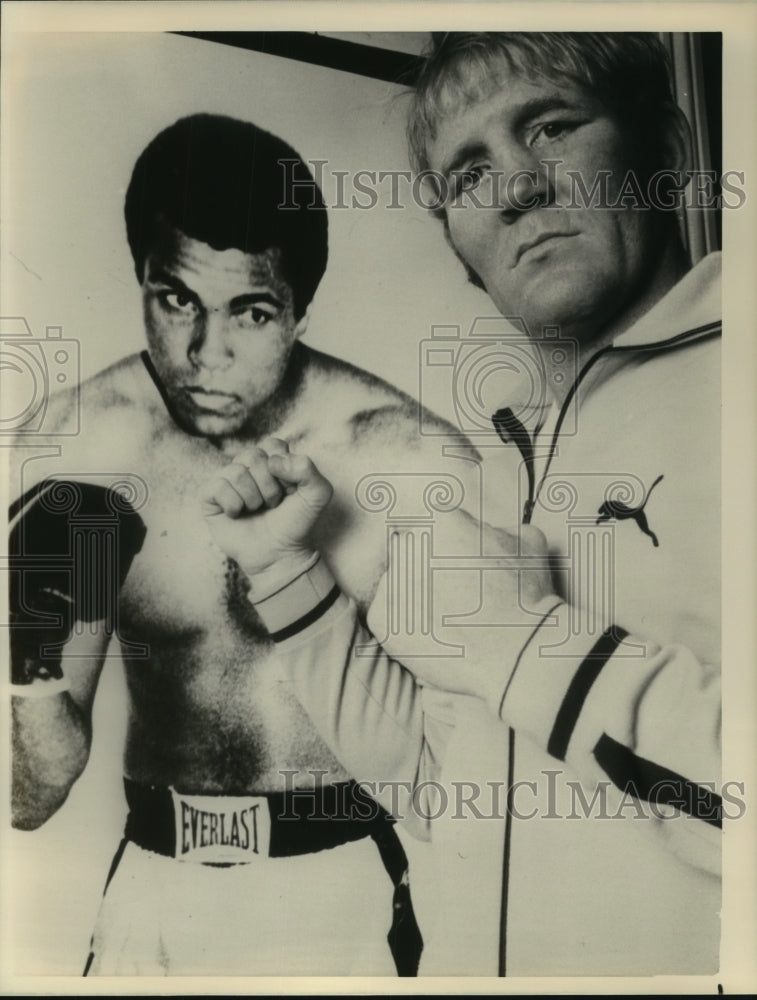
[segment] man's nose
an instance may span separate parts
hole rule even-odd
[[[554,186],[549,162],[541,161],[530,149],[523,149],[514,154],[511,152],[502,157],[502,164],[496,175],[496,182],[494,190],[495,203],[506,221],[514,221],[523,213],[549,204],[554,198]]]
[[[200,317],[195,325],[188,353],[190,359],[194,364],[210,369],[226,368],[233,360],[233,352],[229,338],[228,321],[221,310],[209,310]]]

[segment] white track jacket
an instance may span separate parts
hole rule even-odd
[[[422,928],[426,942],[421,975],[630,975],[714,973],[718,966],[720,892],[719,873],[721,818],[739,814],[738,790],[720,781],[720,258],[714,254],[701,262],[632,328],[589,360],[565,404],[533,442],[515,434],[523,457],[524,516],[546,534],[554,561],[556,598],[543,603],[544,621],[525,638],[517,663],[492,664],[502,674],[493,696],[449,696],[421,685],[374,641],[321,559],[276,593],[252,598],[279,650],[294,690],[343,764],[416,833],[430,838],[437,863],[437,924]],[[586,603],[599,610],[600,630],[577,609]]]

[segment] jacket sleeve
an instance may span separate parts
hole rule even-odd
[[[532,738],[555,759],[567,763],[591,793],[601,786],[618,806],[628,797],[639,802],[638,814],[650,818],[674,851],[689,863],[715,874],[719,871],[721,818],[739,815],[744,806],[735,782],[721,788],[720,757],[721,703],[719,669],[703,663],[684,645],[661,645],[613,626],[597,636],[569,634],[570,606],[553,598],[542,603],[542,620],[524,644],[514,668],[504,665],[497,681],[490,685],[485,698],[502,721]],[[724,811],[724,797],[732,808]]]
[[[439,776],[440,759],[452,728],[451,696],[422,687],[404,667],[391,658],[359,621],[355,603],[341,592],[325,562],[316,555],[297,577],[267,595],[252,592],[251,599],[271,637],[294,690],[320,734],[340,762],[374,799],[405,825],[418,839],[429,839],[427,800]]]
[[[607,795],[610,814],[628,802],[640,803],[636,814],[651,820],[655,831],[682,860],[716,875],[719,869],[723,800],[720,795],[720,673],[703,665],[685,646],[655,644],[614,626],[599,636],[569,635],[570,607],[553,596],[543,601],[541,621],[524,643],[515,664],[497,661],[496,629],[476,629],[467,651],[487,663],[480,694],[501,721],[535,742],[574,773],[586,791],[587,802],[598,792]],[[444,750],[453,727],[454,697],[420,685],[359,623],[354,603],[341,593],[325,563],[316,559],[297,579],[254,602],[283,659],[296,692],[325,741],[357,780],[370,782],[370,791],[391,813],[407,820],[414,835],[428,838],[426,793],[439,778]],[[741,799],[732,796],[734,815]]]

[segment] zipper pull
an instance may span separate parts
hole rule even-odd
[[[524,502],[523,513],[523,523],[529,524],[535,504],[534,495],[535,480],[534,471],[534,451],[530,436],[526,428],[515,415],[510,407],[497,410],[492,418],[493,425],[500,439],[506,444],[514,443],[517,447],[525,465],[528,479],[528,499]]]

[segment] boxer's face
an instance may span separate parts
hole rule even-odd
[[[493,89],[474,103],[453,109],[439,124],[437,135],[429,148],[430,166],[449,178],[450,192],[458,191],[457,204],[447,207],[448,234],[457,253],[480,277],[492,300],[503,314],[523,317],[532,330],[551,323],[590,341],[595,332],[632,304],[643,288],[656,260],[654,212],[626,206],[597,208],[575,196],[576,186],[569,172],[575,172],[589,191],[597,178],[607,173],[608,205],[613,203],[634,160],[632,139],[597,98],[573,83],[554,83],[544,78],[526,79],[504,66]],[[545,160],[560,161],[547,168]],[[536,172],[536,180],[525,172]]]
[[[305,331],[306,319],[294,320],[291,287],[280,277],[277,250],[252,255],[236,249],[218,251],[166,224],[156,228],[155,244],[146,259],[142,286],[145,322],[151,357],[179,421],[190,431],[207,436],[230,436],[242,430],[258,409],[269,400],[282,382],[295,340]]]

